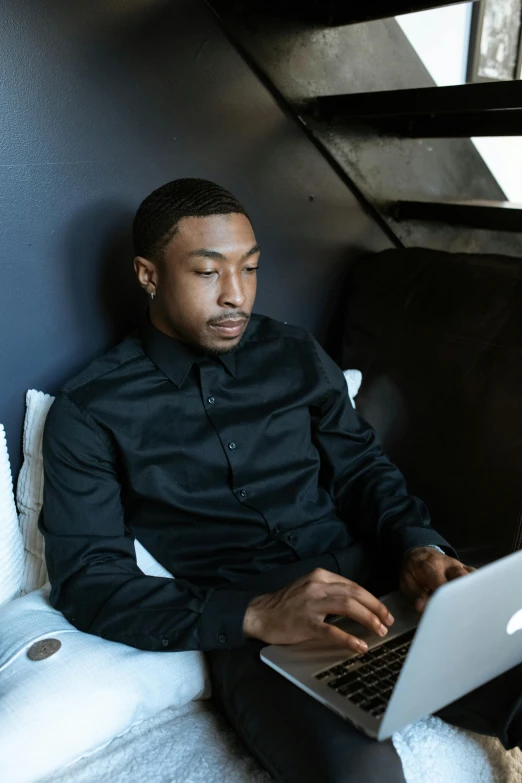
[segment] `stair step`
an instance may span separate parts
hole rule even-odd
[[[393,217],[398,221],[414,219],[418,220],[437,221],[453,225],[459,225],[496,231],[504,231],[522,233],[522,204],[505,201],[470,200],[466,201],[450,200],[441,201],[401,200],[396,203],[392,210]]]
[[[371,2],[356,2],[352,0],[235,0],[233,4],[236,11],[245,12],[254,8],[256,12],[265,11],[273,17],[289,18],[322,26],[343,26],[378,19],[390,18],[398,15],[462,3],[467,0],[371,0]],[[211,5],[218,8],[230,4],[233,0],[211,0]]]
[[[308,101],[305,107],[320,119],[354,123],[356,119],[377,126],[381,131],[397,135],[420,138],[522,135],[522,80],[511,81],[470,84],[445,87],[419,88],[324,96]]]

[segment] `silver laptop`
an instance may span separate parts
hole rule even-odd
[[[309,642],[293,645],[272,645],[261,650],[261,660],[370,736],[383,740],[410,723],[438,710],[516,665],[522,662],[522,550],[438,588],[421,617],[398,591],[381,599],[396,619],[385,640],[353,621],[343,618],[332,621],[341,628],[368,642],[369,652],[359,654],[333,647],[324,642]]]

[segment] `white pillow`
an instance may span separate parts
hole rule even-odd
[[[0,606],[6,603],[19,595],[22,582],[24,552],[22,539],[14,500],[12,478],[4,428],[0,423]]]
[[[54,397],[35,390],[29,390],[26,394],[26,411],[23,436],[23,451],[24,461],[18,477],[16,498],[25,552],[24,570],[22,584],[22,594],[26,594],[43,586],[48,581],[48,577],[44,554],[44,539],[38,529],[38,519],[43,500],[43,482],[42,439],[45,420]]]
[[[204,654],[197,652],[146,652],[79,631],[48,603],[49,586],[14,600],[0,609],[0,780],[6,783],[31,783],[104,746],[136,724],[153,716],[167,707],[180,707],[192,700],[210,695]],[[62,645],[55,653],[41,660],[30,660],[28,653],[36,641],[57,640]]]
[[[50,588],[44,556],[44,541],[37,525],[43,498],[43,466],[41,446],[45,420],[54,397],[31,389],[26,396],[27,408],[24,429],[24,461],[18,481],[17,496],[22,532],[19,536],[19,585],[21,580],[23,545],[25,545],[25,565],[22,591],[27,594],[0,609],[0,782],[30,783],[103,746],[135,724],[170,706],[179,707],[193,699],[209,697],[210,689],[206,660],[201,652],[147,652],[79,631],[48,603]],[[137,540],[135,546],[138,565],[146,575],[172,577]],[[62,644],[56,653],[42,660],[35,661],[27,658],[27,650],[39,640],[56,639]]]
[[[349,369],[345,371],[344,370],[344,374],[348,389],[348,393],[353,407],[355,408],[355,398],[358,393],[360,387],[362,382],[362,375],[360,371],[356,369]]]

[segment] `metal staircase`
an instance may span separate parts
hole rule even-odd
[[[427,0],[370,0],[362,2],[246,0],[212,0],[208,1],[229,36],[286,110],[297,119],[344,179],[385,227],[397,245],[414,245],[464,251],[499,252],[522,256],[522,206],[509,203],[472,143],[469,137],[522,135],[522,81],[473,84],[437,88],[395,20],[394,15],[452,4]]]
[[[437,7],[457,4],[466,0],[405,0],[396,0],[392,3],[387,0],[371,0],[365,3],[358,0],[346,0],[342,2],[335,0],[252,0],[247,4],[258,11],[267,12],[279,17],[297,19],[319,25],[336,26],[341,26],[399,15]]]

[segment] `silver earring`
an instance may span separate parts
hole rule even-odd
[[[151,295],[151,300],[153,300],[155,295],[155,294],[154,290],[152,293],[151,291],[150,297]]]

